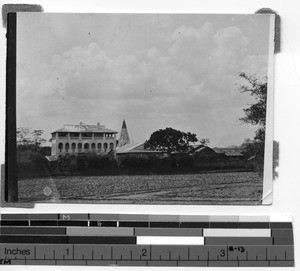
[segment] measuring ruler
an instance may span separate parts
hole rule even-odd
[[[0,249],[0,264],[23,265],[62,265],[131,266],[260,266],[294,266],[294,252],[292,223],[288,221],[282,222],[273,221],[270,217],[222,216],[185,216],[151,215],[111,214],[1,214]]]

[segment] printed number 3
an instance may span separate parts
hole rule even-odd
[[[225,256],[225,250],[223,249],[221,250],[220,251],[220,256],[223,257]]]

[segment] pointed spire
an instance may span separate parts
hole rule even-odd
[[[120,135],[119,142],[119,147],[123,146],[127,144],[130,144],[130,140],[129,135],[126,124],[125,119],[123,119],[123,121]]]
[[[126,123],[124,118],[123,120],[122,127],[122,129],[127,129]]]

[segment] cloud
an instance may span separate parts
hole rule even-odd
[[[236,86],[239,71],[243,71],[265,75],[267,71],[267,51],[253,56],[251,49],[251,41],[238,26],[231,26],[220,29],[215,29],[212,23],[208,22],[199,27],[194,27],[182,25],[176,28],[161,41],[165,43],[160,49],[153,44],[145,43],[144,48],[122,55],[112,55],[96,42],[73,47],[59,54],[53,55],[50,62],[44,64],[37,77],[33,76],[24,69],[18,79],[18,114],[20,123],[30,120],[42,124],[42,120],[47,120],[52,129],[63,120],[72,121],[106,119],[112,123],[117,123],[116,119],[125,116],[135,120],[134,129],[137,138],[141,140],[145,133],[150,133],[150,129],[162,128],[158,125],[176,125],[181,128],[190,127],[209,137],[219,127],[212,127],[212,123],[216,126],[227,123],[226,131],[220,131],[220,137],[226,137],[239,117],[238,112],[252,99],[239,93]],[[31,106],[29,111],[24,110],[31,98]],[[149,131],[139,131],[140,126]]]

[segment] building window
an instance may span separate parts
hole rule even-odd
[[[67,138],[68,137],[68,133],[59,132],[58,135],[59,138]]]
[[[82,144],[80,143],[78,143],[78,152],[81,152],[82,150]]]
[[[87,142],[86,144],[85,142],[84,147],[85,152],[88,152],[89,148],[89,144]]]
[[[61,143],[58,144],[59,152],[62,152],[63,147],[63,143],[59,142]]]
[[[103,138],[103,133],[94,133],[94,137],[99,138]]]
[[[92,138],[92,133],[81,133],[81,136],[84,138]]]
[[[98,143],[97,148],[99,150],[103,149],[102,148],[102,144],[100,143]]]
[[[104,143],[103,146],[105,153],[107,151],[108,145],[107,143]]]
[[[95,151],[96,147],[96,144],[94,143],[92,143],[91,146],[92,151]]]
[[[73,138],[79,138],[79,133],[70,133],[70,137]]]
[[[65,145],[66,152],[68,153],[70,146],[69,142],[68,144],[67,142]]]
[[[76,149],[76,145],[77,144],[73,143],[71,145],[72,152],[74,153]]]
[[[110,143],[110,150],[113,150],[114,148],[114,144],[112,143]]]

